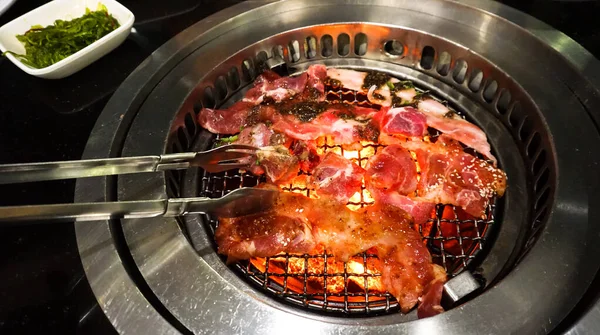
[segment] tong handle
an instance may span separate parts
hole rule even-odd
[[[221,201],[204,197],[196,197],[194,198],[177,198],[153,200],[86,203],[75,203],[40,205],[10,206],[0,207],[0,222],[39,221],[87,221],[113,219],[126,219],[160,217],[158,216],[172,217],[194,213],[205,213],[214,211]]]
[[[152,200],[148,201],[133,201],[111,202],[85,203],[60,204],[42,205],[12,206],[0,207],[0,222],[37,221],[67,221],[74,220],[83,221],[125,218],[156,217],[161,215],[165,212],[166,200]]]
[[[73,220],[82,221],[116,219],[148,218],[161,216],[172,217],[196,213],[210,213],[222,217],[237,217],[265,211],[273,205],[279,194],[279,190],[252,188],[239,188],[220,198],[197,197],[185,198],[175,198],[152,200],[108,202],[76,203],[41,205],[11,206],[0,207],[0,222],[39,221],[69,221]]]
[[[192,152],[154,156],[124,157],[114,158],[51,162],[22,164],[12,164],[0,165],[0,184],[8,184],[39,181],[66,179],[125,174],[148,172],[153,172],[171,169],[184,169],[190,167],[190,162],[196,157],[196,153]]]

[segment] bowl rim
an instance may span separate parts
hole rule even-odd
[[[127,14],[128,18],[125,22],[119,22],[120,26],[116,29],[80,50],[57,62],[49,66],[39,69],[28,66],[11,54],[4,55],[14,64],[26,73],[33,75],[42,75],[54,72],[67,66],[76,59],[88,54],[95,49],[107,43],[111,39],[127,30],[131,29],[135,20],[134,14],[126,7],[117,1],[115,0],[98,0],[99,3],[110,3],[120,7]],[[59,2],[67,2],[71,0],[55,0],[35,8],[12,20],[0,27],[0,30],[14,23],[15,21],[20,20],[29,16],[34,12],[39,10],[40,11],[46,7],[57,6]],[[5,53],[8,49],[0,39],[0,50]],[[57,17],[54,20],[61,18]]]

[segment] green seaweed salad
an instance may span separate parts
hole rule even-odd
[[[16,54],[9,51],[5,52],[13,55],[23,63],[34,68],[43,68],[51,65],[75,53],[96,41],[119,27],[119,23],[113,16],[109,14],[107,8],[100,3],[96,11],[92,11],[86,8],[86,13],[81,17],[69,21],[61,20],[56,20],[53,25],[43,27],[39,25],[33,26],[25,34],[16,36],[19,41],[24,45],[26,51],[25,55]]]

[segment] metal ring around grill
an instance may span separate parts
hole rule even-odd
[[[596,116],[587,113],[599,106],[593,74],[599,67],[592,59],[587,73],[581,74],[576,67],[566,66],[561,55],[515,25],[468,5],[441,1],[403,2],[338,1],[333,12],[329,4],[316,1],[286,1],[266,5],[242,4],[217,15],[211,25],[205,20],[159,50],[149,64],[152,71],[134,73],[110,102],[97,125],[86,150],[86,157],[161,153],[177,142],[191,143],[193,137],[183,129],[190,129],[188,116],[198,108],[201,95],[221,102],[236,81],[227,71],[240,63],[222,64],[233,55],[253,54],[259,60],[265,56],[253,52],[262,47],[268,59],[276,45],[287,45],[287,62],[301,65],[304,50],[308,56],[316,50],[293,43],[276,42],[307,38],[302,29],[338,22],[340,29],[348,22],[361,22],[404,32],[376,46],[391,70],[402,65],[402,74],[438,90],[451,104],[465,108],[468,115],[486,130],[495,149],[513,146],[520,158],[500,160],[505,170],[529,168],[512,190],[525,196],[507,197],[505,212],[532,225],[505,225],[506,214],[494,247],[503,252],[486,256],[490,276],[500,280],[484,294],[463,305],[434,318],[410,322],[410,316],[392,315],[366,319],[341,319],[308,314],[270,300],[234,275],[220,260],[208,235],[197,230],[187,237],[174,220],[122,221],[97,225],[80,224],[76,226],[82,260],[93,289],[110,320],[124,332],[139,331],[116,312],[128,305],[142,317],[136,325],[164,333],[176,327],[181,331],[289,331],[301,322],[303,331],[346,332],[419,332],[474,333],[539,332],[556,324],[576,302],[598,268],[597,262],[582,256],[598,252],[593,240],[599,230],[590,223],[599,217],[591,201],[598,201],[598,194],[591,191],[597,180],[592,168],[597,162],[599,142]],[[112,179],[78,181],[77,201],[165,197],[169,181],[159,175],[118,179],[118,194]],[[357,31],[349,34],[348,52],[356,55],[334,65],[385,68],[379,58],[369,65],[374,50],[364,52]],[[497,4],[477,4],[524,24],[524,16]],[[582,120],[575,127],[557,110],[570,110],[569,120]],[[546,294],[559,284],[568,294]],[[516,314],[528,314],[528,319],[504,322]],[[496,127],[500,134],[512,129],[512,137],[490,135]],[[406,52],[420,45],[420,52],[411,58]],[[252,78],[252,66],[238,72]],[[494,104],[496,116],[491,117],[486,104]],[[531,53],[516,62],[513,55]],[[592,167],[579,172],[572,165]],[[335,48],[332,52],[345,53],[347,48]],[[549,68],[560,69],[550,75],[544,71]],[[503,106],[503,100],[520,102]],[[122,262],[134,280],[130,282]],[[488,322],[494,318],[502,318],[503,322]],[[457,61],[448,61],[444,51]],[[480,71],[463,71],[466,66]],[[125,289],[133,284],[140,290]],[[517,270],[510,266],[520,260]],[[533,210],[529,218],[522,214]],[[98,246],[98,238],[107,246]],[[576,129],[580,137],[571,136]]]

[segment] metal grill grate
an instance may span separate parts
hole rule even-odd
[[[368,252],[354,256],[346,263],[337,260],[324,249],[312,254],[297,255],[287,254],[238,262],[234,266],[242,276],[265,291],[291,304],[318,311],[345,315],[362,316],[378,315],[399,311],[398,303],[384,288],[380,280],[379,261],[375,255]],[[486,218],[481,220],[465,217],[464,213],[450,205],[436,205],[436,212],[428,222],[415,228],[420,232],[432,255],[434,262],[444,267],[450,278],[459,273],[486,247],[488,232],[494,225],[495,198],[487,210]],[[241,171],[229,172],[215,174],[205,173],[200,181],[200,196],[220,197],[237,188],[255,186],[265,180]],[[372,143],[361,143],[363,148],[349,153],[340,146],[332,145],[327,139],[317,142],[319,153],[334,151],[347,157],[364,167],[369,157],[385,146]],[[341,101],[368,107],[371,106],[364,96],[351,91],[330,90],[327,95],[327,101]],[[348,206],[353,209],[374,203],[363,184],[361,192],[350,199]],[[310,198],[314,194],[301,180],[282,188],[287,191],[302,193]],[[206,217],[213,236],[218,223],[214,218]]]

